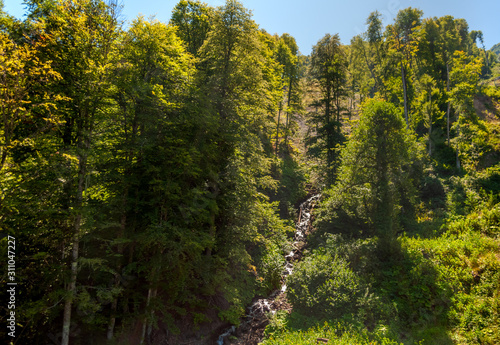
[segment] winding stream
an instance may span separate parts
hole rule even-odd
[[[274,302],[276,298],[285,292],[287,288],[286,281],[286,277],[292,273],[294,267],[293,263],[300,256],[300,252],[305,241],[305,235],[311,223],[311,211],[314,203],[320,198],[320,194],[316,194],[299,205],[299,216],[295,231],[293,246],[294,249],[285,255],[286,263],[283,268],[282,277],[282,284],[281,289],[275,291],[266,298],[262,298],[255,301],[252,305],[248,307],[248,313],[239,327],[243,327],[256,320],[261,320],[266,317],[267,312],[268,313],[276,314],[277,308]],[[224,345],[225,338],[235,333],[237,327],[233,326],[220,335],[216,343],[218,345]]]

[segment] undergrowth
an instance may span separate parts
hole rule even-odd
[[[377,256],[377,237],[351,237],[345,232],[315,234],[312,239],[314,245],[289,279],[288,299],[295,305],[292,313],[280,312],[271,316],[264,344],[317,344],[319,337],[332,344],[500,344],[500,205],[495,177],[496,169],[490,170],[476,175],[431,182],[443,186],[418,207],[416,220],[409,229],[399,234],[392,257],[384,261]]]

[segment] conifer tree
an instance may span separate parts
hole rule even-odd
[[[341,45],[338,34],[333,36],[326,34],[313,48],[311,63],[311,75],[317,82],[321,90],[321,98],[319,101],[323,108],[323,114],[319,119],[321,126],[319,135],[325,137],[325,141],[324,148],[326,152],[327,180],[328,185],[333,184],[335,175],[336,149],[336,145],[342,141],[341,127],[342,115],[344,108],[342,102],[346,94],[345,84],[347,68],[347,59],[344,48]]]

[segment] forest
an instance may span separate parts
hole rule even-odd
[[[6,13],[0,0],[0,239],[2,302],[0,309],[6,325],[0,329],[5,344],[81,345],[116,344],[500,344],[500,45],[485,49],[482,31],[470,29],[466,20],[449,16],[427,18],[419,8],[403,8],[385,28],[377,10],[366,19],[366,31],[344,44],[334,32],[319,39],[309,55],[302,55],[293,35],[269,33],[251,18],[253,13],[236,0],[215,8],[197,0],[181,0],[175,5],[168,23],[140,16],[125,23],[118,0],[25,0],[26,14],[22,21]],[[248,308],[257,298],[273,297],[274,308],[257,320],[248,321]],[[306,218],[302,203],[309,199],[310,222],[300,246],[294,239],[296,226]],[[283,274],[290,251],[294,251],[292,274]]]

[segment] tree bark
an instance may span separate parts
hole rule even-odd
[[[285,135],[284,139],[285,145],[285,150],[287,150],[288,128],[289,130],[289,112],[291,99],[292,89],[292,77],[290,76],[288,92],[287,105],[286,117],[285,130]]]
[[[73,237],[72,259],[71,268],[71,274],[70,283],[67,290],[68,294],[66,298],[64,307],[63,324],[62,336],[61,345],[68,345],[69,343],[70,330],[71,320],[71,314],[72,304],[76,287],[76,281],[78,269],[78,263],[77,263],[79,252],[79,237],[76,231],[79,231],[80,221],[80,216],[77,216],[78,220],[75,224],[75,233]]]
[[[280,119],[282,107],[282,102],[280,101],[278,116],[277,124],[276,135],[275,145],[276,145],[275,151],[276,157],[278,156],[279,146],[279,131]]]
[[[63,318],[63,325],[61,345],[68,345],[69,341],[71,320],[71,311],[76,287],[78,268],[79,250],[80,230],[82,218],[83,194],[85,178],[86,177],[87,153],[87,149],[89,145],[89,139],[86,137],[85,142],[84,152],[79,155],[78,189],[77,192],[75,206],[77,213],[74,224],[73,235],[73,244],[71,260],[71,271],[70,282],[67,291],[67,296],[65,302]]]
[[[432,127],[432,90],[430,90],[429,93],[429,131],[428,136],[429,146],[428,151],[429,149],[429,156],[431,156],[432,152],[432,143],[431,139]]]
[[[459,149],[458,144],[457,142],[456,153],[456,166],[457,170],[461,170],[461,166],[459,158]],[[457,120],[456,118],[457,124],[457,139],[458,139],[460,135],[459,118],[459,112],[457,112]]]
[[[374,86],[372,89],[371,96],[370,94],[371,98],[379,88],[378,85],[378,81],[373,71],[373,66],[369,63],[364,46],[363,48],[363,53],[365,60],[365,62],[369,70],[373,80],[374,80]]]
[[[483,50],[485,57],[486,68],[488,69],[489,68],[489,64],[487,52],[483,43],[482,47],[483,45]]]
[[[450,102],[448,99],[447,106],[447,138],[448,146],[450,146]],[[447,89],[447,93],[449,93],[449,65],[447,62],[446,66],[447,76],[447,83],[446,87]]]
[[[331,120],[330,117],[331,109],[330,111],[331,105],[331,87],[327,85],[327,93],[325,109],[325,116],[327,127],[327,170],[328,168],[327,175],[329,185],[333,184],[333,175],[332,171],[333,157],[333,136],[331,132],[330,124]]]
[[[114,336],[114,329],[116,321],[117,299],[118,298],[114,298],[112,303],[111,310],[111,314],[110,319],[108,325],[107,334],[107,338],[108,340],[112,340]],[[118,285],[119,279],[115,279],[115,287]]]
[[[116,321],[116,314],[118,297],[114,297],[111,307],[111,314],[110,319],[108,324],[107,335],[107,339],[109,340],[113,339],[114,335],[114,329]],[[126,224],[126,220],[127,216],[124,208],[120,223],[120,231],[117,238],[121,239],[124,237]],[[115,280],[114,287],[117,288],[120,286],[120,273],[122,266],[120,263],[117,268],[117,271],[115,276]],[[124,250],[123,244],[119,242],[118,246],[117,251],[120,257],[120,259],[123,254]],[[127,205],[126,204],[126,197],[129,191],[125,190],[123,201],[123,206]]]
[[[405,70],[402,62],[401,61],[401,66],[402,80],[404,96],[404,107],[405,119],[407,127],[407,130],[409,127],[408,111],[407,96],[407,92],[406,81]]]
[[[148,323],[148,319],[146,315],[143,321],[141,336],[140,345],[144,344],[146,333]],[[146,303],[146,310],[148,309],[152,297],[153,291],[154,290],[150,287],[148,290],[147,302]]]

